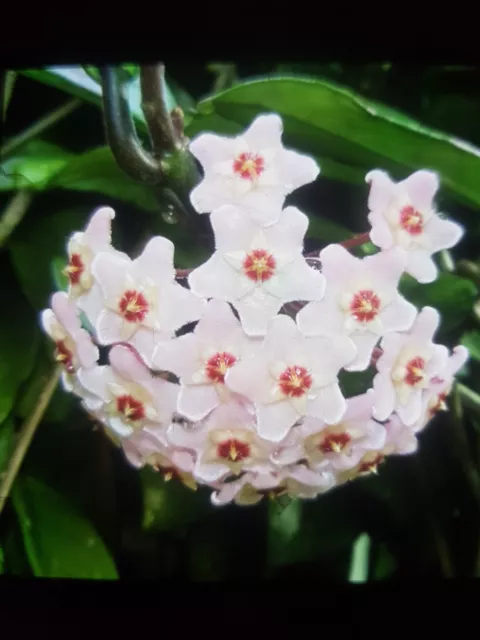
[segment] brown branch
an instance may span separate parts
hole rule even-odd
[[[146,120],[155,156],[163,157],[167,151],[173,152],[180,147],[178,137],[166,105],[165,94],[164,87],[165,89],[164,66],[161,62],[159,64],[142,66],[140,70],[140,82],[142,98],[141,106]]]

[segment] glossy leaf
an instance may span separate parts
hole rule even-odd
[[[32,304],[36,309],[40,310],[48,306],[55,284],[52,271],[52,261],[66,254],[66,246],[68,238],[73,232],[82,229],[91,211],[83,208],[77,208],[67,211],[63,210],[48,214],[31,221],[19,229],[9,243],[10,255],[19,280],[25,293]]]
[[[68,162],[75,155],[55,145],[39,140],[33,140],[21,147],[16,156],[8,158],[1,166],[0,175],[0,191],[23,189],[29,189],[44,190],[53,176],[66,166]]]
[[[477,287],[470,280],[448,273],[441,273],[435,282],[427,284],[420,284],[408,276],[404,277],[400,284],[400,290],[406,298],[420,309],[424,306],[431,306],[437,309],[441,315],[440,332],[447,332],[461,324],[471,314],[477,294]]]
[[[356,179],[363,183],[365,173],[372,168],[382,168],[391,172],[396,177],[404,177],[414,169],[429,168],[439,172],[444,185],[459,199],[475,206],[480,205],[480,186],[478,182],[480,167],[480,149],[464,141],[439,131],[431,129],[395,110],[364,98],[352,91],[328,81],[294,77],[275,77],[245,82],[204,100],[199,104],[198,112],[189,124],[188,135],[192,136],[208,129],[220,133],[236,133],[248,126],[257,114],[275,112],[282,116],[285,131],[284,140],[286,145],[315,156],[320,152],[320,165],[322,156],[357,170]],[[341,173],[335,167],[330,176],[326,161],[324,176],[343,180]]]
[[[2,310],[0,314],[0,426],[11,411],[20,386],[29,376],[33,368],[38,347],[39,331],[35,314],[23,297],[16,292],[12,293],[8,285],[2,295]]]
[[[91,524],[64,499],[61,495],[39,480],[28,476],[19,476],[13,490],[13,503],[19,520],[26,551],[35,576],[39,577],[58,578],[115,579],[118,575],[113,561],[104,544]]]
[[[470,356],[472,359],[480,361],[480,331],[471,331],[465,333],[462,338],[461,343],[469,350]]]
[[[146,210],[155,211],[158,207],[151,189],[137,183],[130,178],[119,168],[114,159],[109,147],[105,146],[96,148],[75,157],[58,172],[53,176],[49,183],[49,188],[61,188],[76,191],[93,192],[126,201]]]
[[[89,67],[88,72],[80,66],[53,66],[42,69],[31,69],[21,72],[26,76],[43,83],[57,88],[93,104],[101,107],[102,99],[102,91],[98,69],[94,67]],[[121,69],[125,74],[124,89],[129,105],[132,116],[141,130],[146,131],[146,125],[141,105],[141,98],[138,71],[137,65],[122,65]],[[178,104],[169,86],[165,83],[165,97],[167,108],[170,112]]]

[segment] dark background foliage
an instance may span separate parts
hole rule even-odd
[[[319,581],[379,580],[395,576],[480,576],[480,427],[478,386],[480,353],[479,258],[480,163],[479,68],[438,66],[410,68],[395,64],[195,64],[170,66],[167,71],[169,109],[181,105],[189,137],[205,130],[237,134],[260,112],[277,111],[285,122],[285,144],[317,158],[322,168],[320,180],[297,191],[291,200],[311,218],[306,249],[313,250],[367,229],[367,187],[363,178],[369,169],[384,168],[397,180],[420,168],[433,168],[441,174],[440,208],[468,230],[459,247],[438,257],[442,272],[437,283],[421,286],[406,280],[402,287],[415,305],[435,305],[443,314],[439,338],[450,347],[462,342],[471,349],[471,358],[450,401],[450,412],[437,417],[421,436],[418,454],[389,459],[377,476],[355,481],[311,502],[267,501],[250,508],[210,506],[208,490],[192,492],[148,469],[134,471],[104,433],[83,412],[74,398],[57,389],[42,419],[0,518],[0,573],[48,577],[221,579],[266,576],[313,577]],[[25,422],[31,415],[52,369],[51,349],[39,328],[39,311],[47,306],[54,287],[64,287],[65,241],[70,232],[81,228],[95,207],[107,204],[115,208],[114,245],[135,255],[151,234],[162,234],[175,241],[177,267],[195,266],[209,251],[169,208],[160,205],[149,188],[135,183],[119,170],[105,141],[97,68],[28,70],[7,76],[9,102],[4,123],[0,179],[0,272],[2,276],[2,312],[0,316],[0,474],[6,470]],[[137,66],[123,65],[132,111],[139,134],[146,142],[146,128],[141,109]],[[364,390],[368,382],[363,374],[345,379],[349,396]],[[55,115],[47,127],[43,118],[67,104],[66,113]],[[13,211],[20,211],[13,226],[6,224]]]

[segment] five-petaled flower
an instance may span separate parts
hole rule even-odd
[[[345,368],[352,371],[366,369],[369,365],[372,352],[380,337],[391,332],[408,330],[416,317],[416,308],[398,293],[397,287],[405,265],[406,256],[401,249],[394,249],[360,259],[353,256],[345,249],[339,245],[330,245],[320,252],[322,271],[326,280],[326,292],[322,301],[310,303],[298,313],[297,322],[301,331],[310,336],[329,336],[340,335],[349,336],[356,346],[357,355],[354,361]]]
[[[397,244],[408,252],[408,260],[405,271],[422,283],[432,282],[437,277],[437,268],[430,255],[442,250],[453,247],[463,235],[463,228],[454,222],[441,218],[435,210],[433,200],[439,186],[437,174],[429,171],[417,171],[401,182],[394,183],[384,171],[374,170],[367,174],[366,180],[371,186],[368,204],[370,211],[368,218],[372,226],[370,237],[373,243],[383,249],[388,249]]]
[[[98,359],[99,354],[98,349],[93,343],[90,335],[82,328],[75,303],[70,300],[65,292],[57,292],[52,295],[51,302],[52,309],[45,309],[41,315],[41,320],[44,330],[55,343],[55,359],[62,367],[62,382],[65,389],[69,391],[76,391],[76,379],[75,375],[81,367],[88,369],[94,367]]]
[[[255,355],[244,360],[228,371],[225,378],[227,386],[250,399],[254,403],[257,416],[257,430],[263,439],[280,442],[298,419],[308,415],[322,419],[331,424],[341,419],[347,407],[339,386],[337,377],[341,368],[350,363],[355,356],[355,346],[347,339],[329,338],[307,338],[301,334],[294,320],[281,314],[272,320],[261,348]]]
[[[323,468],[327,464],[337,471],[352,468],[357,465],[365,452],[382,448],[386,438],[386,429],[372,418],[372,391],[347,399],[347,408],[340,422],[336,424],[330,425],[321,420],[314,418],[307,418],[294,428],[284,442],[282,442],[274,458],[277,463],[290,464],[303,460],[307,461],[310,468],[317,470]]]
[[[175,275],[173,260],[174,247],[172,242],[162,237],[154,237],[147,244],[142,254],[135,260],[105,252],[99,253],[95,258],[91,267],[96,283],[91,290],[79,303],[96,332],[98,343],[105,345],[128,341],[138,349],[148,365],[156,342],[172,338],[173,332],[182,326],[199,318],[204,302],[190,291],[174,281]]]
[[[170,443],[176,447],[195,452],[196,462],[193,472],[194,477],[205,483],[213,483],[231,475],[237,475],[242,471],[265,471],[274,470],[269,461],[269,457],[271,450],[271,444],[261,439],[256,432],[254,423],[256,418],[239,403],[232,402],[215,409],[202,426],[193,430],[188,430],[180,424],[171,424],[167,436]]]
[[[113,254],[126,256],[111,247],[111,222],[115,216],[114,210],[109,207],[102,207],[94,211],[84,231],[80,232],[74,232],[70,238],[67,245],[68,263],[64,270],[69,282],[69,297],[76,298],[83,295],[93,287],[93,277],[91,271],[91,264],[97,253],[107,251]]]
[[[101,399],[103,403],[102,411],[109,428],[122,438],[130,436],[136,431],[142,429],[153,429],[157,436],[167,429],[176,410],[178,391],[178,386],[162,379],[154,377],[145,366],[132,347],[124,345],[115,345],[109,352],[110,365],[99,366],[86,370],[79,370],[78,378],[87,391]]]
[[[374,404],[373,415],[380,420],[387,420],[394,410],[407,426],[413,425],[420,417],[422,412],[422,401],[432,381],[446,366],[449,351],[444,345],[433,344],[433,337],[439,325],[440,317],[437,311],[430,307],[424,307],[417,317],[410,331],[403,333],[392,333],[382,339],[381,346],[383,353],[376,363],[378,372],[373,381],[374,393]]]
[[[225,375],[236,363],[253,354],[260,347],[257,341],[246,336],[239,322],[226,302],[211,300],[205,307],[201,318],[193,332],[160,344],[156,347],[152,363],[154,368],[170,371],[180,378],[180,392],[178,402],[178,411],[190,420],[200,420],[221,403],[228,402],[233,395],[225,384]]]
[[[312,158],[284,148],[281,141],[282,129],[282,122],[278,115],[273,114],[258,116],[252,124],[242,135],[235,137],[224,137],[209,133],[201,134],[190,143],[190,151],[201,163],[205,174],[203,179],[191,194],[191,201],[198,213],[210,213],[225,205],[235,205],[253,220],[263,225],[274,223],[278,218],[286,196],[291,192],[301,186],[314,181],[319,173],[319,168]],[[228,216],[228,211],[224,210],[223,214]]]
[[[217,298],[232,303],[238,311],[245,332],[252,336],[264,335],[269,321],[276,315],[284,303],[296,300],[320,300],[324,292],[324,276],[308,265],[302,253],[304,237],[308,226],[308,218],[296,208],[288,207],[282,211],[279,221],[270,227],[263,229],[243,216],[237,208],[229,206],[214,212],[211,217],[216,243],[216,251],[210,259],[191,273],[188,280],[192,290],[200,296]]]

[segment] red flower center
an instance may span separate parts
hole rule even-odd
[[[416,210],[411,206],[406,206],[401,209],[400,214],[400,225],[405,231],[411,235],[418,235],[422,233],[424,228],[424,223],[422,214]]]
[[[145,411],[143,403],[135,399],[130,395],[123,395],[116,398],[117,407],[117,411],[124,416],[127,421],[132,422],[139,421],[145,418]]]
[[[80,254],[74,252],[70,257],[69,261],[64,271],[65,275],[67,276],[71,285],[75,285],[79,284],[81,276],[85,269],[85,266],[81,258]]]
[[[263,173],[265,167],[265,163],[263,157],[257,154],[249,153],[242,153],[234,160],[233,167],[234,173],[240,175],[241,178],[250,180],[252,181]]]
[[[217,456],[230,462],[241,462],[250,456],[250,446],[246,443],[240,441],[234,438],[232,438],[218,444],[217,449]]]
[[[406,366],[406,370],[404,378],[404,382],[410,386],[414,387],[424,380],[425,376],[425,360],[418,356],[408,362]]]
[[[361,290],[354,295],[350,306],[351,313],[358,322],[370,322],[378,315],[380,307],[380,298],[371,290]]]
[[[149,310],[149,305],[144,295],[140,292],[133,290],[129,290],[124,293],[119,302],[119,310],[127,321],[134,323],[143,321]]]
[[[275,257],[264,249],[256,249],[247,254],[243,262],[243,269],[246,276],[256,282],[264,282],[270,279],[275,274],[276,264]]]
[[[345,433],[333,434],[328,434],[318,446],[318,447],[322,453],[338,453],[342,452],[347,445],[351,442],[351,438],[349,434],[344,432]]]
[[[283,394],[289,397],[301,397],[309,390],[312,384],[312,377],[304,367],[298,366],[290,366],[279,376],[279,385]]]
[[[225,380],[225,375],[228,369],[234,365],[237,359],[231,354],[227,352],[219,352],[212,356],[207,362],[205,366],[205,371],[206,375],[211,382],[219,384],[224,384]]]
[[[381,454],[377,454],[373,460],[367,460],[359,464],[357,469],[359,473],[377,473],[379,465],[384,461],[385,457]]]
[[[73,363],[73,354],[65,345],[64,341],[58,341],[54,344],[56,344],[55,356],[55,360],[61,364],[68,373],[74,373],[75,369]]]

